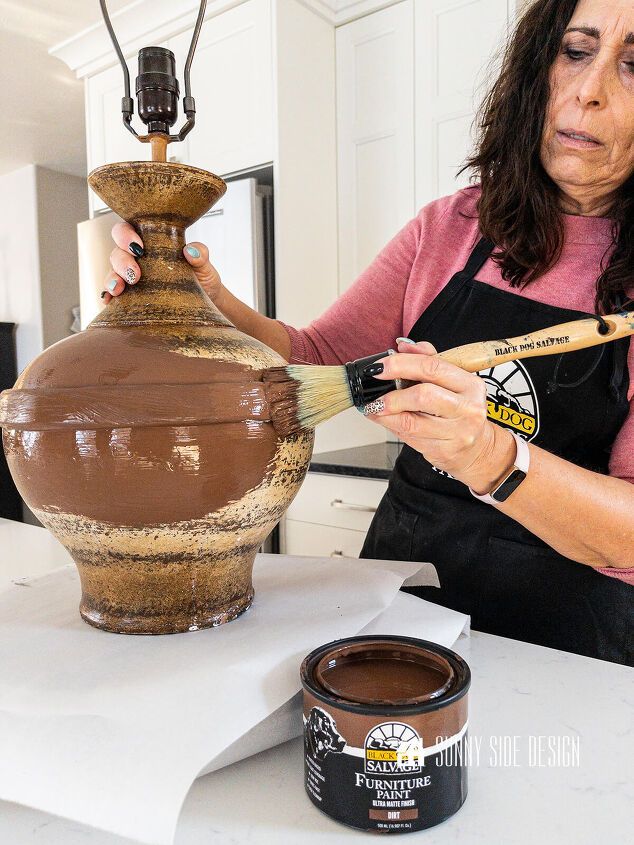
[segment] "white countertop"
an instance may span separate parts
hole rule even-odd
[[[625,667],[474,632],[470,639],[461,638],[456,649],[469,661],[473,676],[470,698],[470,735],[474,757],[469,774],[469,795],[463,808],[450,820],[426,831],[411,834],[406,838],[433,845],[460,842],[464,845],[594,845],[598,842],[626,843],[630,828],[634,793],[632,773],[634,673]],[[174,845],[213,845],[246,843],[288,845],[339,845],[365,835],[334,822],[317,810],[303,793],[302,741],[295,740],[195,781],[184,806]],[[9,845],[124,845],[127,841],[19,806],[0,802],[0,841]],[[8,541],[15,552],[10,573],[0,573],[4,581],[49,570],[69,561],[66,553],[44,530],[0,520],[0,548]],[[574,759],[578,747],[578,766],[550,765],[547,741],[542,739],[542,756],[538,759],[539,737],[555,737],[555,748]]]
[[[0,548],[1,552],[0,581],[0,589],[17,580],[41,575],[72,562],[71,556],[49,531],[30,525],[0,518]]]

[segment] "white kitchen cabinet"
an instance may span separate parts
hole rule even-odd
[[[338,155],[339,289],[342,293],[414,213],[414,0],[404,1],[338,28],[336,34],[337,56],[337,133]]]
[[[362,532],[298,521],[286,518],[284,522],[284,540],[282,554],[339,558],[358,558],[360,554],[366,535]]]
[[[339,290],[343,293],[400,228],[423,206],[468,184],[468,173],[456,174],[473,148],[473,122],[488,81],[498,72],[500,53],[517,5],[511,0],[404,0],[337,28],[337,122],[338,156]]]
[[[271,13],[269,0],[250,0],[204,21],[191,69],[191,87],[197,108],[195,128],[188,137],[188,163],[221,175],[271,162],[274,156],[273,111],[273,73],[271,31]],[[170,47],[177,57],[178,78],[182,79],[185,58],[191,41],[191,29],[170,39]]]
[[[309,472],[300,490],[287,511],[288,517],[297,520],[365,532],[368,528],[379,502],[387,488],[387,481],[332,474]]]
[[[468,184],[468,171],[457,177],[457,172],[474,146],[474,117],[490,80],[498,71],[500,50],[506,39],[510,18],[514,17],[514,0],[426,0],[415,3],[414,30],[416,48],[415,63],[416,106],[415,111],[416,205],[417,210],[438,197],[453,193]]]
[[[284,552],[288,554],[327,556],[358,557],[366,534],[379,503],[387,488],[387,481],[331,474],[322,474],[309,472],[300,490],[288,510],[282,531]]]

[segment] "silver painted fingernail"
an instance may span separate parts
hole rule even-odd
[[[401,343],[415,344],[415,341],[409,338],[405,337],[399,337],[395,339],[397,343],[403,342]]]
[[[363,408],[363,414],[366,416],[373,415],[382,412],[385,408],[385,404],[383,399],[379,398],[367,404]]]
[[[119,280],[116,278],[109,280],[107,284],[107,287],[110,292],[114,292]]]
[[[128,267],[125,272],[126,280],[128,284],[134,284],[136,280],[136,275],[134,269],[130,267]]]

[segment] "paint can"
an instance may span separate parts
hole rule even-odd
[[[361,636],[331,642],[312,651],[302,663],[301,674],[304,696],[305,788],[314,805],[337,821],[362,830],[391,833],[416,831],[433,826],[452,816],[464,803],[467,793],[466,744],[470,669],[457,653],[428,641],[406,637]]]

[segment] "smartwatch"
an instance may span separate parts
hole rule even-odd
[[[514,431],[510,431],[516,442],[516,454],[513,466],[507,475],[489,492],[481,495],[476,493],[470,488],[469,489],[473,496],[481,501],[491,504],[495,504],[506,500],[522,482],[525,478],[529,468],[530,460],[530,454],[528,443]]]

